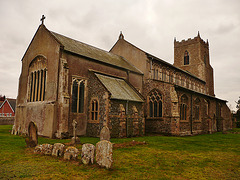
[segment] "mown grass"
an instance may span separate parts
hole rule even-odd
[[[202,135],[190,137],[179,137],[153,136],[139,137],[123,139],[110,139],[114,143],[122,143],[128,141],[146,141],[148,144],[129,147],[125,147],[114,149],[113,153],[114,163],[113,168],[109,170],[101,168],[96,165],[83,165],[80,161],[65,161],[61,158],[57,158],[49,156],[45,156],[32,153],[33,149],[26,147],[24,138],[19,136],[10,135],[11,126],[3,125],[0,128],[0,179],[90,179],[240,179],[240,134],[227,134],[217,133],[210,135]],[[68,143],[71,140],[60,140],[44,138],[39,137],[39,144],[48,143],[52,144],[56,142]],[[95,144],[100,140],[96,138],[80,137],[82,143],[90,143]],[[238,128],[233,131],[240,131]],[[80,144],[77,148],[81,148]]]

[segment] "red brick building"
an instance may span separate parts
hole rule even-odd
[[[15,109],[16,103],[16,99],[3,98],[6,99],[1,101],[0,102],[0,117],[11,117],[15,116]]]

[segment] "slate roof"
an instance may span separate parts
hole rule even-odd
[[[95,74],[97,77],[102,83],[110,93],[111,95],[110,99],[126,100],[131,101],[140,102],[144,102],[144,101],[141,96],[137,93],[135,89],[128,84],[125,80],[118,78],[107,76],[100,74],[95,73]]]
[[[83,56],[99,61],[105,63],[112,65],[135,72],[140,74],[144,74],[142,72],[133,65],[131,64],[126,60],[122,57],[114,54],[95,47],[89,45],[81,42],[64,36],[54,32],[50,31],[53,36],[63,45],[64,49],[64,50]]]

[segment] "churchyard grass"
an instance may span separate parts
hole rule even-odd
[[[150,136],[118,139],[111,139],[112,143],[116,144],[133,141],[133,140],[142,142],[144,141],[148,144],[114,148],[113,153],[114,164],[112,169],[108,170],[104,168],[100,168],[96,163],[93,165],[84,165],[79,161],[64,161],[62,158],[33,154],[33,148],[26,148],[25,139],[19,136],[10,135],[11,126],[7,125],[0,125],[0,179],[17,179],[21,178],[26,179],[239,179],[240,175],[240,134],[227,133],[229,134],[216,133],[209,135],[201,135],[189,137]],[[71,139],[58,140],[39,137],[39,144],[48,143],[53,144],[57,142],[65,143],[69,143]],[[99,140],[98,138],[80,137],[81,143],[91,143],[95,145]],[[233,130],[240,132],[239,128]],[[81,145],[76,146],[81,150]]]

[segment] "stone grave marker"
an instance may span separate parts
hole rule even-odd
[[[52,156],[58,156],[56,157],[60,156],[63,156],[65,148],[65,145],[61,143],[55,143],[53,147],[52,154]]]
[[[30,122],[28,128],[28,136],[25,140],[28,147],[35,147],[38,143],[38,137],[37,130],[38,132],[36,124],[34,122]]]
[[[94,163],[94,159],[95,147],[93,144],[84,144],[83,143],[81,156],[83,164],[89,164],[91,161],[92,165]]]
[[[73,125],[73,136],[71,140],[71,144],[73,145],[76,144],[80,144],[80,139],[76,136],[76,132],[77,122],[76,120],[73,120],[72,127]]]
[[[102,167],[106,167],[108,169],[112,167],[113,161],[113,147],[112,143],[106,140],[103,140],[99,142],[96,145],[96,160],[97,164],[101,166]]]
[[[65,151],[64,155],[64,159],[67,160],[72,160],[70,159],[77,160],[78,154],[79,154],[79,150],[76,148],[72,146],[69,146]]]
[[[110,141],[110,131],[108,127],[106,126],[104,126],[101,131],[100,134],[100,141],[105,140]]]

